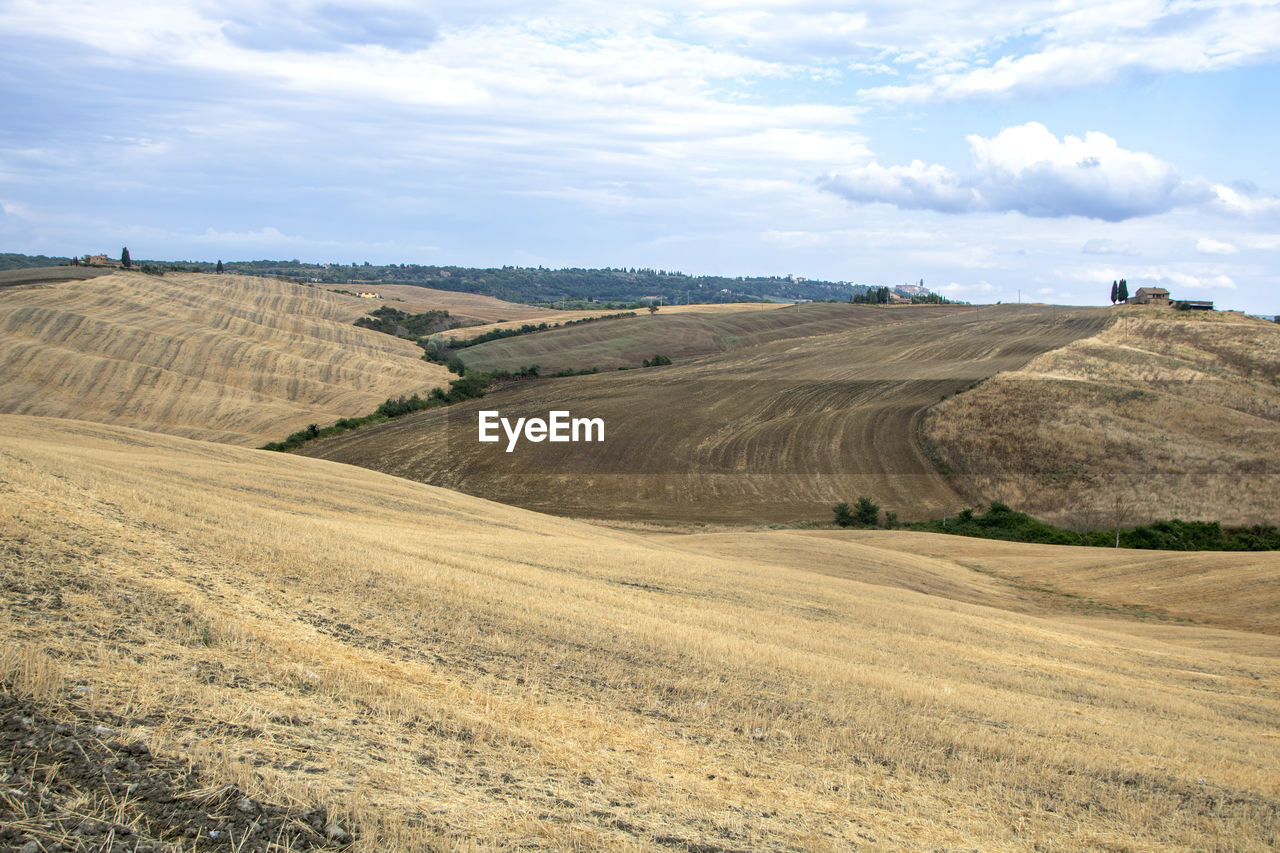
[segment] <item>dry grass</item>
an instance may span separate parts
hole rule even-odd
[[[480,323],[492,323],[505,320],[520,324],[536,317],[542,318],[549,312],[545,309],[478,294],[441,290],[411,285],[380,284],[376,286],[368,285],[323,285],[328,287],[352,290],[375,290],[383,297],[382,301],[365,301],[364,306],[366,311],[384,304],[411,313],[420,313],[432,310],[447,310],[453,315]]]
[[[447,310],[455,316],[473,319],[484,324],[482,328],[468,328],[468,333],[481,333],[492,328],[519,326],[526,323],[552,323],[604,314],[617,313],[619,309],[600,309],[592,311],[565,311],[506,301],[493,297],[470,293],[441,290],[410,285],[363,286],[359,289],[375,289],[385,301],[374,305],[387,304],[410,313],[417,313],[433,310]],[[662,306],[661,313],[709,313],[720,314],[747,311],[757,312],[785,307],[785,303],[723,303],[676,306]],[[336,285],[325,285],[329,287],[347,287]]]
[[[848,305],[815,304],[767,312],[763,318],[745,313],[718,318],[717,337],[709,335],[706,316],[690,318],[706,335],[662,342],[627,329],[672,330],[686,318],[656,316],[604,322],[488,343],[465,350],[468,365],[475,351],[522,341],[519,359],[545,364],[535,350],[556,347],[561,339],[637,354],[660,347],[674,357],[683,346],[716,353],[666,367],[516,384],[481,399],[307,445],[302,453],[346,462],[546,512],[582,517],[759,523],[830,519],[831,505],[867,494],[906,520],[957,511],[965,501],[937,469],[917,440],[925,411],[946,395],[991,375],[1024,366],[1032,357],[1098,331],[1108,320],[1107,312],[1009,305],[982,309],[913,305],[895,311]],[[523,444],[506,454],[504,445],[477,442],[477,410],[500,410],[505,417],[544,417],[552,408],[605,420],[604,444]],[[805,336],[765,343],[758,341],[774,333]]]
[[[529,313],[530,306],[517,306],[522,309],[516,319],[504,319],[452,332],[443,333],[442,337],[446,339],[452,334],[457,337],[471,337],[498,329],[518,328],[525,324],[538,324],[544,322],[551,326],[567,322],[600,317],[629,311],[638,316],[649,316],[648,309],[549,310],[536,308],[534,313]],[[663,316],[684,315],[727,315],[748,312],[757,314],[789,306],[785,303],[718,303],[662,306],[659,313]]]
[[[1124,308],[1108,330],[1037,358],[1020,370],[1003,375],[934,409],[927,423],[927,434],[973,500],[998,500],[1064,524],[1105,528],[1116,521],[1134,523],[1159,518],[1219,520],[1228,524],[1277,523],[1280,514],[1280,344],[1280,326],[1234,313],[1185,313],[1156,308]]]
[[[83,423],[0,415],[1,675],[54,711],[73,685],[94,706],[135,722],[125,737],[146,740],[158,756],[191,754],[219,781],[274,802],[322,803],[361,829],[358,849],[699,849],[1268,850],[1279,842],[1280,654],[1273,635],[1086,613],[948,560],[894,550],[856,535],[729,535],[716,547],[705,537],[629,533],[553,518],[350,467]],[[998,543],[982,543],[1011,576],[1045,560]],[[1275,560],[1250,570],[1272,592]]]
[[[16,287],[0,291],[0,357],[6,369],[0,390],[0,412],[55,416],[118,424],[197,438],[250,445],[278,439],[311,423],[368,413],[387,397],[447,384],[447,372],[420,360],[421,351],[411,343],[352,326],[353,320],[370,309],[369,302],[302,285],[252,277],[170,274],[161,278],[135,273],[119,273],[91,280]]]

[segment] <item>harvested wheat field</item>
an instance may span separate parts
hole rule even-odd
[[[486,295],[455,291],[450,291],[405,284],[349,285],[359,290],[374,290],[383,297],[381,301],[365,302],[362,307],[367,311],[385,304],[410,313],[421,313],[433,310],[445,310],[469,323],[492,323],[500,321],[510,321],[518,325],[534,318],[544,318],[549,312],[545,309],[523,304],[510,302]],[[337,289],[347,289],[349,286],[323,285]]]
[[[544,373],[595,368],[606,370],[638,366],[658,353],[679,361],[768,343],[921,321],[973,311],[969,306],[937,305],[882,307],[841,303],[810,303],[770,309],[720,311],[716,305],[688,306],[699,310],[680,311],[665,308],[656,314],[637,312],[635,316],[502,339],[466,348],[459,353],[469,368],[480,370],[515,369],[536,363]],[[448,341],[449,332],[438,336]]]
[[[476,400],[305,445],[302,453],[358,465],[545,512],[582,517],[748,522],[826,520],[834,503],[867,494],[904,519],[930,517],[962,507],[966,501],[937,468],[918,439],[924,412],[944,397],[998,372],[1017,369],[1038,355],[1099,331],[1111,318],[1105,311],[1009,305],[991,307],[913,306],[892,310],[841,304],[814,304],[754,315],[738,314],[716,319],[722,331],[735,323],[743,334],[805,331],[804,336],[769,342],[747,340],[724,353],[713,342],[706,344],[715,354],[662,367],[514,384]],[[546,417],[551,409],[605,421],[603,443],[532,444],[479,443],[478,411],[497,410],[505,417]],[[618,348],[628,325],[672,328],[686,318],[657,315],[546,332],[467,348],[463,356],[495,345],[531,341],[526,347],[612,335],[600,345]],[[705,324],[712,315],[690,316],[690,322]]]
[[[351,325],[369,309],[369,302],[319,288],[254,277],[171,274],[159,277],[131,271],[89,279],[0,289],[0,358],[6,371],[0,387],[0,412],[77,418],[235,444],[259,445],[315,423],[368,413],[389,396],[427,391],[448,381],[445,369],[420,360],[421,350],[413,344]]]
[[[466,328],[455,332],[444,332],[437,337],[446,342],[450,337],[467,338],[498,329],[518,328],[523,325],[545,323],[551,326],[568,322],[628,313],[638,316],[649,316],[650,312],[646,308],[634,309],[559,310],[536,308],[533,314],[528,311],[532,306],[517,306],[526,310],[514,315],[516,319],[504,319]],[[718,303],[712,304],[668,305],[661,306],[660,312],[663,317],[688,314],[701,315],[726,315],[746,312],[756,314],[791,307],[785,303]]]
[[[1164,308],[1129,306],[1113,310],[1118,320],[1102,332],[1041,355],[1021,369],[998,376],[974,391],[947,401],[930,412],[925,429],[939,455],[973,501],[998,500],[1065,525],[1098,528],[1168,518],[1215,520],[1234,525],[1275,524],[1280,514],[1280,325],[1235,313],[1180,312]]]
[[[550,517],[347,466],[82,422],[0,415],[0,538],[4,563],[0,626],[9,766],[0,808],[5,844],[131,837],[194,849],[267,849],[264,825],[293,845],[348,843],[358,850],[463,849],[812,850],[1271,850],[1280,842],[1280,642],[1271,619],[1266,633],[1223,627],[1217,614],[1168,593],[1183,621],[1165,621],[1128,605],[1125,583],[1099,587],[1094,598],[1115,607],[1099,616],[1067,599],[1003,580],[1028,570],[1052,576],[1057,548],[1029,555],[1002,543],[973,543],[963,559],[948,559],[944,540],[914,536],[903,550],[885,546],[893,534],[797,533],[794,549],[747,532],[714,537],[640,534]],[[1280,556],[1271,553],[1247,571],[1272,614]],[[998,560],[999,574],[964,566]],[[1111,565],[1117,576],[1131,571],[1127,555]]]

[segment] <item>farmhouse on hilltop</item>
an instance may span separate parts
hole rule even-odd
[[[1140,287],[1135,294],[1127,300],[1127,304],[1144,305],[1153,305],[1169,307],[1171,303],[1169,291],[1163,288],[1155,287]]]
[[[1155,287],[1143,287],[1138,289],[1133,296],[1126,300],[1126,304],[1173,307],[1184,310],[1195,310],[1212,311],[1214,307],[1213,301],[1195,300],[1172,300],[1169,291],[1163,288]]]

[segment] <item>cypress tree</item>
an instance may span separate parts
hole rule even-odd
[[[1118,301],[1118,294],[1119,290],[1117,281],[1113,280],[1111,288],[1110,298],[1113,305]]]
[[[1118,301],[1125,302],[1129,297],[1129,293],[1126,279],[1120,279],[1118,287]]]
[[[127,247],[122,247],[121,264],[122,268],[127,269],[131,268],[131,260],[129,251]]]

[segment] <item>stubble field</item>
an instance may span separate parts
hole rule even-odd
[[[1094,589],[1094,601],[1111,609],[1085,613],[1074,599],[1006,580],[1072,559],[1003,543],[972,543],[963,558],[947,558],[949,540],[920,536],[901,549],[874,533],[742,532],[715,539],[617,530],[549,517],[346,466],[83,423],[1,416],[4,685],[55,716],[110,715],[112,739],[145,743],[157,762],[183,755],[200,764],[203,803],[229,783],[256,808],[325,808],[359,849],[617,849],[1268,850],[1279,841],[1280,645],[1273,620],[1246,632],[1175,592],[1198,568],[1169,562],[1170,596],[1151,590],[1141,604],[1177,612],[1180,622],[1135,609],[1122,582]],[[142,828],[137,808],[84,784],[75,807],[112,825]],[[1255,594],[1274,595],[1280,562],[1267,554],[1254,566]],[[1091,555],[1121,577],[1132,564]],[[998,561],[998,575],[965,565]]]
[[[786,522],[829,518],[832,504],[867,494],[906,520],[957,511],[966,501],[932,463],[919,437],[925,411],[944,397],[997,373],[1021,367],[1035,356],[1103,329],[1110,317],[1100,310],[1015,306],[987,307],[917,306],[888,310],[846,305],[814,305],[773,311],[765,319],[778,323],[794,310],[812,334],[766,343],[754,343],[664,367],[513,384],[480,399],[306,445],[302,453],[362,466],[541,511],[574,516],[685,521]],[[506,418],[544,417],[553,409],[605,421],[604,443],[520,444],[508,454],[505,442],[486,444],[477,441],[478,411],[497,410]],[[511,339],[539,348],[612,334],[633,321],[613,321]],[[748,322],[747,315],[733,315],[727,322]],[[843,331],[831,332],[823,326],[846,324]],[[467,354],[508,340],[463,350]]]
[[[368,413],[389,396],[422,392],[447,382],[448,373],[439,366],[420,361],[421,350],[411,343],[351,325],[369,309],[369,302],[319,288],[250,277],[174,274],[158,277],[135,272],[119,272],[90,280],[31,284],[0,290],[0,359],[6,372],[0,384],[0,412],[53,416],[118,424],[215,441],[257,446],[317,422]]]
[[[948,400],[930,413],[925,432],[971,500],[999,500],[1067,526],[1105,528],[1117,522],[1130,525],[1163,518],[1214,520],[1233,525],[1276,524],[1280,513],[1280,325],[1237,313],[1206,313],[1128,306],[1113,311],[1118,321],[1103,332],[1042,355],[1020,369],[999,376],[970,393]]]

